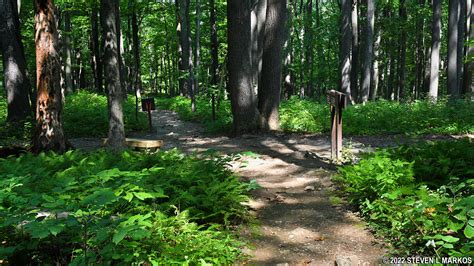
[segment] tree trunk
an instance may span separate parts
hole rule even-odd
[[[118,7],[118,0],[101,0],[100,9],[101,15],[100,15],[103,34],[103,37],[105,41],[104,52],[105,80],[106,89],[108,93],[109,129],[107,143],[108,147],[112,149],[121,149],[125,147],[125,138],[123,114],[123,109],[122,104],[124,97],[124,92],[120,80],[120,68],[118,63],[120,59],[119,56],[120,52],[119,47],[119,31],[117,27]]]
[[[381,47],[381,31],[380,26],[376,32],[376,39],[374,47],[374,56],[373,67],[371,72],[372,80],[373,81],[371,86],[370,93],[370,99],[374,101],[376,98],[378,93],[379,85],[379,75],[381,71],[380,72],[379,65],[379,59]]]
[[[0,46],[2,50],[4,80],[4,85],[7,96],[7,122],[18,122],[26,119],[32,112],[28,96],[31,86],[30,82],[27,75],[27,68],[23,45],[21,39],[17,2],[16,0],[0,0]]]
[[[97,4],[95,0],[92,5],[91,20],[91,28],[92,50],[92,63],[93,61],[92,67],[94,79],[95,90],[100,93],[104,92],[103,91],[103,79],[101,54],[100,50],[99,35],[98,15]]]
[[[401,35],[400,40],[400,54],[398,84],[398,93],[395,97],[400,100],[404,98],[405,94],[406,69],[406,54],[407,36],[407,32],[406,27],[407,17],[405,0],[400,0],[399,14],[402,24],[400,28]]]
[[[425,59],[424,50],[424,38],[423,40],[424,32],[424,18],[422,12],[418,12],[416,16],[417,16],[416,22],[418,31],[417,30],[415,43],[416,45],[416,52],[415,60],[416,58],[415,67],[415,71],[414,94],[414,98],[418,98],[420,92],[423,79],[424,63]],[[425,0],[418,0],[419,7],[422,11],[425,4]]]
[[[266,20],[267,0],[257,0],[252,4],[251,17],[251,27],[252,59],[252,67],[253,81],[253,85],[256,91],[258,90],[259,81],[261,77],[262,65],[263,47],[265,26]]]
[[[341,23],[341,34],[342,38],[341,43],[341,60],[340,71],[341,75],[340,86],[340,90],[348,95],[351,95],[351,77],[353,72],[351,72],[351,44],[354,48],[354,43],[352,38],[354,31],[351,32],[351,0],[342,0]],[[354,100],[353,96],[352,103]],[[352,53],[354,56],[354,51]]]
[[[234,134],[242,134],[248,132],[256,131],[258,114],[256,97],[252,87],[252,78],[251,67],[251,46],[250,7],[246,1],[236,0],[228,0],[227,7],[228,29],[228,67],[229,76],[228,89],[230,92],[233,118]]]
[[[307,70],[306,77],[305,95],[308,97],[313,97],[313,38],[313,21],[312,16],[313,4],[313,0],[307,0],[305,15],[304,33],[305,57],[306,61],[305,68]]]
[[[65,152],[67,147],[61,119],[62,107],[62,102],[60,80],[60,73],[59,54],[57,50],[58,38],[58,34],[53,2],[52,0],[35,0],[35,37],[36,55],[37,89],[38,91],[36,117],[37,123],[32,142],[32,151],[36,153],[44,151],[54,151],[60,153]]]
[[[474,101],[474,82],[473,78],[474,62],[473,57],[474,59],[474,45],[471,44],[474,40],[474,31],[472,25],[474,22],[474,1],[470,0],[467,0],[466,29],[466,48],[465,55],[467,59],[464,65],[463,82],[463,92],[466,94],[470,94],[470,99]]]
[[[179,68],[180,66],[180,91],[183,96],[187,94],[190,96],[192,103],[192,109],[194,113],[195,107],[194,84],[193,79],[194,79],[192,66],[193,67],[192,53],[191,40],[190,29],[189,10],[190,0],[177,0],[178,12],[178,28],[177,28],[181,50],[179,51],[181,56],[180,57]]]
[[[267,5],[267,12],[265,29],[264,45],[262,63],[262,74],[259,86],[258,99],[258,106],[260,114],[259,121],[259,127],[264,130],[279,130],[279,114],[278,110],[280,101],[282,66],[282,52],[285,36],[285,26],[287,14],[286,5],[286,0],[268,0]]]
[[[211,85],[213,89],[211,93],[212,109],[212,118],[214,122],[216,119],[216,106],[215,91],[218,85],[218,70],[219,66],[218,49],[218,41],[217,28],[216,19],[215,0],[210,0],[210,24],[211,30],[210,28],[211,35],[210,33],[211,41],[211,58],[212,62],[211,67]]]
[[[466,23],[466,0],[460,0],[459,3],[459,10],[458,35],[457,62],[458,86],[457,84],[458,88],[460,94],[461,94],[463,81],[462,82],[463,76],[463,71],[464,45],[465,36],[466,28],[465,30]]]
[[[431,55],[430,84],[428,96],[429,100],[435,103],[437,100],[438,95],[439,77],[440,52],[441,28],[441,0],[433,0],[432,9],[433,16],[432,21],[432,42]]]
[[[350,20],[351,18],[352,33],[351,46],[353,46],[346,51],[350,51],[352,48],[351,54],[349,54],[350,60],[349,64],[351,69],[350,78],[350,88],[345,92],[349,95],[350,101],[353,104],[357,102],[358,96],[358,79],[359,57],[359,40],[358,17],[358,0],[348,0],[351,7]],[[344,1],[341,7],[344,8]],[[348,26],[348,27],[350,31],[350,26]]]
[[[70,12],[68,11],[63,12],[64,16],[64,40],[63,44],[64,62],[64,74],[65,90],[65,94],[73,92],[73,75],[72,62],[71,39],[71,25]]]
[[[138,102],[141,95],[142,88],[141,75],[141,71],[140,44],[138,28],[138,24],[136,11],[134,6],[132,13],[132,34],[133,44],[134,64],[135,62],[134,71],[134,77],[135,85],[134,83],[135,101],[135,119],[138,120]]]
[[[449,0],[449,13],[448,36],[448,71],[447,75],[448,79],[448,94],[453,98],[458,98],[460,93],[459,90],[459,81],[457,57],[458,57],[458,30],[460,14],[460,0]]]
[[[365,38],[366,38],[365,43],[366,49],[365,47],[364,66],[364,72],[362,82],[361,95],[361,99],[362,103],[366,103],[368,101],[370,92],[371,82],[371,75],[373,52],[373,43],[374,21],[374,17],[375,11],[374,0],[367,0],[367,22]]]
[[[195,74],[194,81],[194,86],[196,94],[200,93],[199,92],[200,62],[201,58],[200,57],[200,34],[201,14],[201,7],[200,0],[196,0],[196,23],[195,44],[195,58],[194,56],[195,62],[195,66],[194,70]]]

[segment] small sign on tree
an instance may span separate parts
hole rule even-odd
[[[327,92],[327,100],[330,105],[331,111],[331,157],[333,160],[337,160],[341,158],[342,148],[342,110],[346,107],[347,103],[346,94],[339,92],[335,90],[331,90]]]

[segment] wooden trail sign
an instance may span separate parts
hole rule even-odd
[[[338,160],[341,158],[342,148],[342,111],[346,106],[347,102],[346,95],[343,93],[335,90],[331,90],[327,92],[327,100],[330,105],[331,111],[331,158],[334,160]]]
[[[151,132],[153,131],[152,122],[151,112],[152,110],[156,110],[155,101],[154,103],[154,98],[144,98],[141,100],[142,106],[142,111],[144,111],[148,112],[148,117],[150,133]]]

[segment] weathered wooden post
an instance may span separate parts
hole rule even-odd
[[[342,148],[342,111],[346,106],[346,95],[343,93],[335,90],[331,90],[327,92],[327,99],[331,109],[331,158],[334,160],[338,160],[341,158]]]
[[[151,133],[153,130],[151,112],[152,110],[156,110],[154,99],[155,98],[144,98],[141,100],[142,106],[142,111],[144,111],[148,112],[148,115],[149,127]]]

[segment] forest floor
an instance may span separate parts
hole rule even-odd
[[[156,131],[152,133],[143,133],[131,134],[130,137],[138,137],[146,139],[164,139],[162,150],[177,148],[186,153],[200,152],[213,149],[224,154],[239,153],[250,151],[256,155],[246,156],[232,164],[232,170],[247,180],[256,179],[261,188],[253,192],[253,199],[248,203],[258,220],[258,226],[242,229],[242,235],[253,244],[244,251],[252,257],[250,264],[309,265],[334,265],[337,260],[339,265],[378,265],[386,251],[382,242],[373,236],[357,213],[353,212],[334,192],[337,189],[330,180],[336,169],[330,162],[330,136],[317,135],[285,134],[281,133],[271,134],[247,135],[236,138],[226,136],[206,135],[199,124],[181,121],[175,113],[165,110],[153,112],[153,121]],[[400,136],[365,136],[345,139],[346,155],[354,154],[377,147],[391,146],[416,140]],[[71,139],[72,145],[85,150],[92,150],[99,147],[100,139],[91,138]],[[426,136],[422,139],[444,139],[450,136]]]

